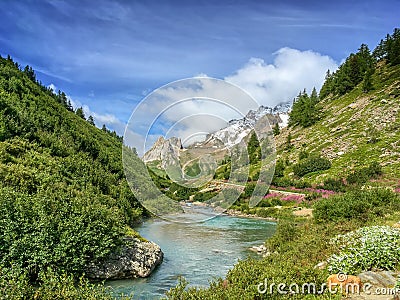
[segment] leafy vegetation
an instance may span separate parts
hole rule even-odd
[[[298,163],[293,166],[293,171],[295,175],[301,177],[309,173],[313,172],[326,170],[330,168],[331,166],[331,162],[327,159],[323,157],[314,155],[311,156],[306,158],[302,160]]]
[[[121,161],[121,139],[113,132],[96,128],[90,120],[86,121],[82,110],[78,109],[75,114],[65,94],[61,92],[55,93],[38,82],[31,67],[27,67],[23,70],[10,57],[0,59],[0,212],[2,216],[0,223],[0,261],[1,269],[16,275],[10,279],[16,286],[21,285],[21,290],[28,295],[32,284],[39,284],[39,288],[34,291],[39,299],[49,299],[56,295],[58,287],[72,290],[64,292],[71,298],[86,298],[79,293],[89,293],[82,284],[82,290],[73,288],[73,279],[82,274],[88,262],[100,261],[113,251],[117,251],[123,237],[142,215],[143,209],[133,195],[126,181]],[[48,268],[65,277],[43,275]],[[2,287],[8,279],[1,276]],[[60,280],[59,287],[54,281],[54,277]]]
[[[26,271],[13,265],[13,267],[9,268],[0,267],[0,294],[3,299],[35,299],[42,300],[65,299],[75,299],[82,300],[86,299],[101,300],[107,300],[116,299],[111,295],[111,291],[107,289],[101,284],[93,284],[83,277],[80,277],[78,281],[71,275],[64,273],[60,274],[49,268],[40,272],[38,278],[36,286],[32,286],[29,281],[29,277]],[[122,296],[121,299],[128,299]]]
[[[388,226],[373,226],[369,227],[363,227],[355,231],[343,235],[339,235],[332,239],[330,242],[339,248],[340,252],[331,256],[328,260],[329,265],[328,270],[333,273],[342,272],[348,274],[356,274],[361,271],[366,270],[380,269],[387,270],[393,270],[400,265],[400,253],[399,249],[400,241],[400,229]]]
[[[336,195],[327,199],[322,199],[314,204],[314,217],[316,222],[337,221],[341,221],[353,219],[357,219],[365,221],[384,215],[392,210],[396,211],[400,209],[400,202],[398,196],[394,193],[387,189],[373,189],[369,191],[358,190],[339,195]]]

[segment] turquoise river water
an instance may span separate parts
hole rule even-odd
[[[111,287],[116,294],[122,293],[130,295],[134,299],[158,299],[164,296],[165,292],[178,283],[179,276],[183,276],[192,286],[207,286],[210,280],[219,277],[224,277],[239,259],[243,259],[249,256],[258,256],[248,249],[252,246],[258,246],[274,233],[276,227],[275,223],[257,219],[232,217],[224,215],[217,216],[202,222],[194,222],[199,220],[203,220],[212,215],[211,209],[205,208],[192,208],[184,214],[174,217],[187,224],[167,221],[160,219],[153,219],[146,221],[137,229],[142,236],[158,244],[164,253],[164,261],[148,278],[110,281],[105,284]]]

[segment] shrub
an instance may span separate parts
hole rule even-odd
[[[248,182],[248,184],[247,182],[244,190],[242,194],[241,193],[241,198],[249,198],[251,197],[256,186],[256,183],[250,182]]]
[[[369,179],[373,178],[377,178],[378,176],[382,175],[382,167],[377,162],[373,162],[367,167],[366,167],[356,170],[352,173],[348,175],[346,179],[347,183],[352,184],[360,185],[366,183]]]
[[[293,171],[295,175],[301,177],[309,173],[329,169],[331,166],[331,162],[327,159],[323,157],[319,156],[311,156],[305,159],[304,159],[297,164],[296,163],[293,167]]]
[[[41,300],[64,299],[79,299],[108,300],[114,299],[110,293],[111,292],[101,284],[91,284],[86,278],[81,277],[79,281],[76,281],[72,275],[63,274],[59,275],[50,268],[40,272],[37,283],[33,286],[28,279],[28,273],[24,270],[16,266],[6,268],[0,266],[0,295],[1,299],[34,299]],[[129,299],[121,295],[121,299]]]
[[[276,162],[275,169],[274,177],[282,177],[284,176],[285,164],[283,160],[280,159]]]
[[[356,219],[365,221],[377,217],[382,216],[386,213],[392,210],[400,208],[400,201],[397,195],[388,189],[373,189],[371,190],[354,191],[339,195],[335,195],[329,198],[322,199],[314,204],[314,209],[313,213],[315,221],[320,223],[328,221],[334,221]]]
[[[5,189],[0,189],[0,213],[2,217],[0,221],[0,252],[1,262],[7,267],[12,264],[26,270],[31,278],[35,278],[40,271],[52,266],[61,272],[79,274],[89,262],[104,259],[120,244],[125,228],[122,222],[122,216],[117,210],[109,209],[99,201],[108,199],[94,199],[89,196],[81,195],[72,198],[60,193],[52,198],[48,195],[40,195],[30,196]]]
[[[361,271],[376,269],[393,270],[400,262],[400,253],[399,249],[400,241],[400,230],[389,226],[372,226],[370,227],[364,227],[344,235],[339,235],[330,241],[331,243],[339,247],[341,253],[332,255],[328,260],[329,265],[328,270],[332,273],[342,272],[346,274],[355,274]]]
[[[212,198],[218,194],[219,193],[215,192],[207,191],[209,192],[197,193],[195,194],[193,198],[194,202],[195,201],[201,202],[206,201]]]
[[[312,185],[308,181],[302,180],[297,180],[293,181],[293,186],[298,189],[310,188]]]
[[[301,152],[300,150],[299,156],[299,160],[301,160],[309,157],[309,153],[304,150],[302,150]]]
[[[281,220],[278,223],[277,229],[275,233],[271,238],[266,241],[266,245],[270,251],[274,251],[280,249],[281,246],[291,241],[295,240],[297,231],[296,223],[294,221],[290,220]]]
[[[338,192],[344,192],[346,187],[342,179],[338,179],[328,178],[323,182],[323,187],[324,189],[333,191]]]
[[[272,184],[278,187],[287,187],[292,186],[293,182],[288,178],[283,177],[281,178],[274,177],[272,181]]]

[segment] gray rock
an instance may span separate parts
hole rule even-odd
[[[136,238],[124,238],[124,244],[119,252],[111,255],[105,262],[96,264],[94,263],[89,264],[86,268],[85,273],[88,278],[104,280],[105,279],[119,279],[132,278],[145,277],[149,276],[154,269],[163,261],[163,253],[158,245],[152,242],[142,241]]]
[[[363,283],[368,282],[375,286],[389,287],[393,287],[396,283],[396,279],[393,275],[392,272],[386,271],[375,272],[369,271],[365,271],[367,272],[363,272],[358,275]]]
[[[315,264],[314,269],[318,269],[321,270],[325,269],[327,265],[327,261],[321,261],[323,262],[319,262],[316,266]]]

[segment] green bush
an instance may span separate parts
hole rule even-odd
[[[365,184],[367,181],[373,178],[377,178],[378,176],[382,175],[382,168],[379,163],[375,162],[373,162],[367,167],[366,167],[356,170],[347,176],[346,180],[348,184],[359,185]]]
[[[336,195],[326,199],[322,199],[314,204],[314,209],[313,213],[315,221],[320,223],[330,221],[334,221],[356,219],[366,221],[377,217],[384,216],[384,214],[396,209],[400,209],[400,201],[398,195],[387,189],[380,189],[365,190],[348,192],[341,195]]]
[[[76,281],[72,275],[62,274],[55,272],[50,268],[39,273],[37,284],[32,285],[28,279],[28,275],[26,271],[20,268],[15,266],[7,268],[0,266],[0,299],[26,299],[49,300],[57,299],[80,300],[92,299],[93,300],[107,300],[116,299],[110,294],[110,290],[106,289],[103,284],[93,284],[83,277]],[[121,295],[120,299],[129,299]]]
[[[326,190],[329,190],[337,192],[344,192],[346,188],[346,187],[342,179],[338,179],[328,178],[324,180],[322,188]]]
[[[302,189],[306,188],[310,188],[312,187],[311,183],[307,182],[309,181],[301,180],[294,180],[293,182],[293,186],[296,188]]]
[[[2,217],[0,221],[0,263],[7,267],[12,264],[26,270],[31,278],[35,278],[40,271],[50,267],[55,267],[58,271],[78,274],[82,272],[88,262],[101,260],[108,256],[120,243],[125,230],[122,216],[118,210],[108,208],[99,201],[108,199],[93,198],[89,195],[80,195],[72,198],[60,193],[51,197],[47,195],[40,195],[30,196],[7,189],[0,189],[0,213]]]
[[[196,193],[193,198],[193,201],[203,202],[208,200],[212,198],[218,194],[217,192],[207,191],[209,192]]]
[[[293,166],[293,171],[295,175],[301,177],[309,173],[319,171],[326,170],[330,168],[331,166],[331,162],[327,159],[323,157],[317,156],[311,156],[305,159],[304,159],[298,163]]]
[[[300,150],[299,156],[299,160],[301,160],[305,159],[309,157],[309,153],[307,151],[303,150],[301,152]]]
[[[372,226],[370,227],[364,227],[352,232],[343,235],[339,235],[330,241],[331,243],[339,248],[340,252],[331,256],[328,260],[328,270],[332,273],[356,274],[360,272],[375,269],[392,270],[399,266],[400,262],[400,230],[389,226]]]
[[[284,177],[280,178],[274,177],[271,183],[276,186],[279,187],[289,187],[293,185],[293,182],[288,178]]]
[[[286,166],[283,160],[281,159],[280,159],[276,162],[275,169],[274,177],[283,177],[284,175],[284,171]]]
[[[287,244],[287,243],[295,240],[297,235],[297,230],[296,223],[292,220],[282,220],[278,222],[277,229],[275,233],[271,238],[266,241],[266,245],[269,250],[272,251],[280,250],[281,247]]]

